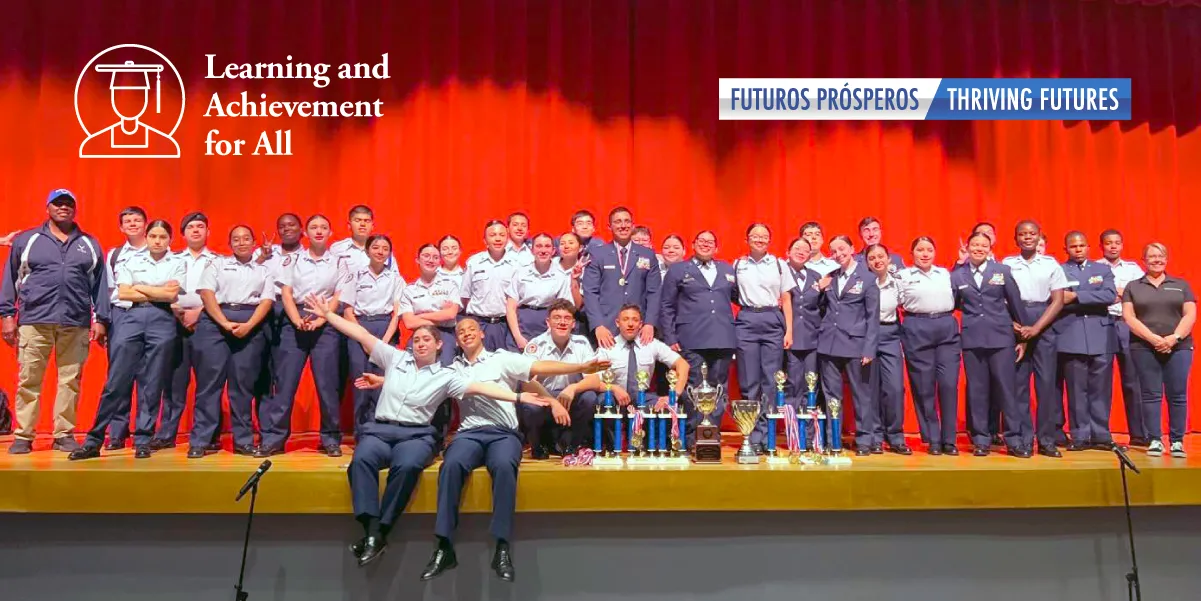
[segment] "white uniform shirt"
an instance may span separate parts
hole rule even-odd
[[[454,369],[443,367],[437,361],[419,369],[412,353],[378,341],[374,346],[370,358],[372,363],[382,368],[384,372],[384,382],[375,411],[375,418],[415,425],[429,424],[440,404],[448,398],[460,397],[465,394],[470,381],[464,374]]]
[[[348,270],[351,274],[355,274],[364,269],[368,268],[370,264],[370,259],[365,248],[358,247],[351,238],[345,238],[335,242],[329,246],[329,251],[347,264]],[[385,264],[385,269],[399,273],[394,257],[390,256]]]
[[[309,294],[317,294],[329,297],[340,291],[345,294],[350,282],[350,275],[344,262],[338,260],[332,252],[327,252],[320,257],[314,257],[309,250],[285,259],[282,265],[282,285],[292,287],[293,298],[299,308],[303,308],[304,298]]]
[[[518,268],[505,290],[506,298],[511,298],[516,300],[519,306],[528,306],[540,308],[547,308],[555,299],[573,300],[571,292],[571,280],[570,273],[558,268],[553,264],[549,266],[545,273],[539,273],[535,265],[532,264]]]
[[[900,304],[901,288],[898,282],[890,272],[886,277],[883,283],[876,279],[876,284],[880,291],[879,316],[881,324],[893,324],[897,323],[897,309]]]
[[[554,342],[552,333],[548,331],[531,339],[524,349],[524,354],[536,360],[556,361],[570,363],[584,363],[593,359],[595,354],[594,350],[586,337],[579,335],[571,335],[564,348],[560,349]],[[555,376],[542,378],[541,382],[548,391],[556,394],[570,385],[579,381],[583,378],[583,374],[571,374],[573,375]]]
[[[629,345],[633,345],[637,362],[636,371],[645,371],[649,374],[653,374],[655,365],[658,361],[670,367],[681,356],[661,341],[653,338],[649,344],[643,345],[635,334],[635,340],[629,341],[619,336],[612,348],[597,352],[597,356],[603,353],[607,355],[611,362],[611,368],[615,375],[613,386],[625,388],[629,371]]]
[[[432,281],[428,283],[420,278],[404,287],[400,295],[398,314],[403,315],[407,313],[419,314],[432,312],[441,310],[446,302],[451,302],[461,310],[462,306],[458,291],[459,287],[457,281],[448,276],[436,275]],[[439,327],[454,327],[456,320],[452,319],[436,323]]]
[[[282,281],[284,269],[284,262],[290,263],[287,258],[291,257],[291,261],[295,261],[295,256],[303,252],[307,252],[303,245],[299,246],[294,250],[286,253],[280,244],[272,244],[272,257],[262,263],[268,269],[268,277],[273,282],[275,299],[278,300],[282,297]],[[261,254],[260,250],[256,249],[252,257],[256,261]]]
[[[197,287],[200,282],[201,275],[209,262],[218,258],[217,254],[205,248],[198,254],[194,255],[189,248],[178,253],[185,261],[187,268],[187,273],[185,281],[181,281],[181,290],[177,304],[181,309],[194,309],[201,308],[203,304],[197,292]]]
[[[132,285],[165,286],[169,281],[176,281],[182,285],[187,273],[187,264],[184,257],[169,252],[156,262],[148,252],[120,265],[117,271],[117,285]]]
[[[711,258],[708,262],[704,262],[696,258],[692,259],[692,260],[699,270],[710,288],[712,288],[716,280],[718,272],[715,261]]]
[[[469,378],[471,382],[493,383],[519,393],[521,383],[529,381],[531,369],[535,361],[533,358],[506,351],[489,351],[483,350],[474,363],[469,363],[463,354],[455,359],[454,367]],[[477,395],[464,395],[460,400],[461,423],[459,431],[482,427],[493,426],[517,430],[519,426],[515,404]]]
[[[123,264],[138,256],[147,254],[147,247],[134,248],[127,242],[119,248],[120,252],[114,262],[113,255],[118,252],[117,248],[112,249],[105,255],[105,269],[110,288],[110,301],[113,306],[121,308],[129,308],[133,304],[128,301],[119,300],[116,279],[116,270]]]
[[[219,304],[232,304],[257,305],[262,299],[274,300],[274,283],[270,280],[268,267],[251,260],[243,264],[234,257],[219,256],[207,264],[203,270],[196,291],[205,290],[213,291]]]
[[[1006,257],[1001,263],[1010,267],[1012,275],[1019,289],[1021,298],[1024,302],[1049,302],[1051,291],[1064,289],[1068,287],[1066,278],[1062,268],[1056,259],[1047,255],[1036,254],[1029,262],[1020,255]]]
[[[535,260],[531,247],[525,243],[519,247],[510,240],[506,246],[505,251],[506,255],[511,255],[516,262],[517,265],[522,266],[532,265]]]
[[[831,258],[822,256],[815,258],[811,256],[805,266],[816,272],[821,278],[840,268],[838,263]]]
[[[853,261],[846,269],[839,272],[836,276],[836,283],[838,294],[842,295],[845,287],[849,280],[851,275],[858,267],[858,263]]]
[[[352,278],[351,285],[347,286],[347,293],[341,300],[354,308],[355,316],[365,316],[392,315],[406,285],[405,281],[397,272],[386,267],[377,275],[368,267],[358,271]]]
[[[926,314],[950,312],[954,309],[954,297],[949,270],[938,266],[932,266],[927,272],[915,266],[899,270],[895,276],[900,290],[900,304],[906,313],[915,314]]]
[[[455,295],[458,298],[462,299],[461,287],[464,274],[464,269],[460,266],[456,265],[453,270],[448,270],[443,267],[439,267],[437,271],[438,276],[447,278],[453,281],[456,290]],[[460,300],[459,304],[462,304]]]
[[[781,294],[795,289],[796,285],[791,270],[785,262],[769,253],[757,260],[749,256],[744,256],[736,260],[734,267],[736,281],[739,292],[739,298],[743,306],[759,308],[779,306]]]
[[[467,314],[493,318],[504,316],[506,312],[505,289],[519,267],[516,255],[507,253],[498,261],[492,259],[488,251],[481,251],[468,259],[463,276],[460,295],[469,300],[465,310]]]
[[[1115,286],[1120,292],[1130,282],[1138,279],[1144,276],[1145,272],[1136,262],[1126,260],[1119,258],[1115,264],[1103,259],[1100,262],[1110,267],[1114,277]],[[1117,302],[1109,306],[1108,311],[1110,315],[1121,318],[1122,312],[1121,302]]]

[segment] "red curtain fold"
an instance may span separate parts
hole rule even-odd
[[[771,224],[780,253],[804,220],[823,221],[828,236],[853,232],[858,218],[873,214],[884,221],[885,241],[907,255],[907,241],[922,233],[936,237],[944,261],[951,259],[958,238],[977,220],[993,220],[1003,232],[1000,255],[1015,250],[1006,230],[1019,218],[1041,220],[1057,254],[1066,229],[1083,229],[1094,239],[1104,227],[1123,228],[1131,257],[1153,239],[1172,248],[1172,269],[1190,278],[1199,253],[1186,237],[1197,210],[1201,68],[1201,10],[1192,2],[1045,0],[866,2],[696,0],[618,1],[483,0],[182,2],[11,0],[4,9],[12,28],[0,43],[0,128],[7,142],[0,172],[7,230],[41,221],[44,193],[62,185],[78,192],[82,223],[108,246],[119,243],[115,213],[131,203],[175,222],[187,209],[205,210],[215,225],[212,247],[223,250],[226,228],[243,221],[265,230],[281,210],[328,213],[343,233],[342,216],[350,204],[373,204],[380,228],[393,234],[404,274],[414,276],[416,246],[452,231],[477,251],[482,221],[520,208],[533,214],[533,230],[564,231],[572,210],[585,207],[601,215],[616,204],[626,204],[657,236],[714,228],[729,260],[743,250],[742,229],[753,219]],[[1131,77],[1134,119],[1128,122],[818,123],[717,122],[716,95],[718,77]],[[146,44],[169,56],[184,77],[189,103],[177,138],[184,153],[179,161],[84,161],[75,157],[83,135],[75,120],[71,94],[80,70],[97,52],[120,42]],[[202,116],[213,92],[229,101],[243,90],[281,100],[383,100],[384,116],[378,119],[219,119]],[[205,80],[207,53],[219,64],[274,61],[375,62],[388,52],[391,79],[335,81],[323,89],[304,81]],[[291,128],[294,157],[202,157],[206,132],[254,140],[261,130]],[[106,370],[102,351],[94,349],[85,374],[79,422],[90,424]],[[309,384],[297,399],[296,430],[313,430],[318,422]],[[108,105],[107,90],[88,88],[82,101],[91,107]],[[14,354],[0,353],[2,380],[15,382]],[[1120,401],[1115,403],[1114,429],[1125,428]]]

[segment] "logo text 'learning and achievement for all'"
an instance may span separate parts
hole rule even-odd
[[[180,148],[174,137],[183,118],[185,97],[182,79],[176,68],[163,54],[149,47],[135,44],[122,44],[108,48],[94,56],[83,69],[76,83],[74,98],[76,116],[86,137],[79,146],[79,158],[180,158]],[[89,102],[87,92],[108,88],[109,100],[108,104]]]

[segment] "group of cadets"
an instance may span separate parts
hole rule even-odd
[[[323,215],[282,214],[270,238],[240,224],[228,230],[229,257],[208,250],[209,219],[196,211],[175,225],[130,206],[117,217],[126,243],[107,252],[75,223],[76,197],[65,189],[48,196],[46,223],[0,241],[12,246],[0,289],[4,340],[19,348],[18,429],[10,454],[31,451],[42,379],[51,354],[59,369],[53,446],[79,461],[124,447],[131,435],[137,459],[175,445],[190,383],[197,387],[187,457],[199,459],[221,450],[222,395],[228,396],[234,454],[268,457],[286,451],[295,394],[306,365],[313,374],[320,414],[320,452],[342,455],[341,397],[353,386],[355,450],[350,472],[356,514],[366,535],[352,550],[363,564],[382,553],[388,529],[427,465],[442,452],[436,551],[424,578],[455,565],[452,538],[463,480],[481,465],[493,475],[497,574],[512,579],[508,546],[517,467],[526,443],[533,458],[572,455],[591,444],[590,420],[606,385],[593,371],[611,369],[615,402],[627,406],[640,388],[639,372],[654,374],[649,401],[663,407],[671,369],[680,399],[704,374],[728,391],[731,363],[736,364],[738,397],[774,402],[777,372],[784,372],[787,402],[799,406],[815,373],[823,399],[851,397],[856,454],[912,453],[903,434],[905,372],[908,376],[922,441],[931,455],[956,454],[960,368],[966,375],[966,422],[973,455],[984,456],[1001,446],[1013,457],[1114,447],[1109,423],[1115,359],[1119,368],[1132,444],[1161,455],[1161,397],[1168,396],[1171,454],[1181,458],[1195,302],[1187,282],[1166,275],[1167,248],[1151,243],[1143,255],[1148,272],[1122,257],[1123,239],[1115,229],[1100,234],[1104,258],[1092,261],[1083,232],[1064,236],[1064,264],[1045,253],[1046,238],[1035,221],[1021,221],[1013,231],[1019,254],[995,260],[996,227],[976,225],[949,267],[936,265],[936,241],[923,235],[911,242],[909,263],[881,244],[882,224],[870,216],[859,223],[860,248],[846,235],[827,240],[820,223],[804,223],[782,257],[771,254],[772,230],[760,222],[746,228],[745,249],[732,263],[718,259],[719,238],[709,229],[695,234],[689,259],[681,236],[667,236],[658,255],[645,228],[622,206],[608,212],[609,243],[596,236],[595,216],[579,210],[562,236],[533,235],[523,212],[483,224],[484,249],[460,264],[461,240],[451,235],[417,249],[418,278],[404,281],[389,237],[375,233],[372,210],[359,204],[347,214],[351,236],[334,242],[334,223]],[[95,421],[81,445],[73,436],[79,379],[91,340],[106,345],[109,369]],[[750,443],[764,453],[768,429],[762,416]],[[461,415],[457,434],[445,444],[454,399]],[[691,447],[699,415],[691,411],[684,444]],[[381,509],[377,472],[391,468]],[[137,389],[137,416],[130,415],[133,390]],[[170,250],[177,231],[185,250]]]

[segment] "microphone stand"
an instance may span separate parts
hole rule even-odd
[[[1128,586],[1128,600],[1133,601],[1141,601],[1141,590],[1136,556],[1129,490],[1127,480],[1127,473],[1128,468],[1136,474],[1141,474],[1140,470],[1133,463],[1121,448],[1115,444],[1114,451],[1119,461],[1121,475],[1123,487],[1125,511],[1132,564],[1131,571],[1126,574],[1126,579]]]
[[[247,601],[248,597],[248,593],[243,590],[243,583],[248,549],[256,499],[258,490],[258,482],[255,480],[250,491],[251,497],[246,528],[240,569],[238,582],[235,588],[236,593],[235,597],[235,601]]]

